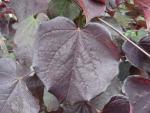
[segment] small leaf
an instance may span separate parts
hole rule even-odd
[[[150,80],[148,79],[146,79],[140,76],[131,76],[125,81],[124,85],[124,89],[127,96],[128,96],[133,109],[133,113],[149,113],[150,111],[150,103],[149,105],[150,99]]]
[[[106,28],[102,25],[97,23],[89,23],[82,31],[80,28],[76,28],[76,25],[71,21],[66,18],[62,17],[58,17],[40,25],[37,33],[37,38],[35,44],[34,58],[33,65],[38,76],[43,82],[48,90],[54,94],[58,99],[60,101],[67,101],[73,103],[80,101],[89,101],[96,96],[102,92],[106,90],[111,81],[118,72],[118,64],[119,54],[118,50],[114,44],[112,43],[110,35]]]
[[[54,111],[58,111],[57,110],[59,107],[59,103],[55,96],[54,96],[45,89],[44,92],[43,101],[44,99],[44,104],[46,107],[48,112]]]

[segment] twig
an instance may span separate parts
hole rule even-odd
[[[150,58],[150,54],[148,53],[142,48],[132,41],[127,37],[123,34],[122,33],[122,32],[118,30],[114,27],[104,20],[100,18],[98,18],[98,19],[109,27],[115,31],[126,40],[131,43],[131,44],[137,48],[143,53]]]

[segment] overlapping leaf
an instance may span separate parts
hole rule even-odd
[[[128,99],[122,96],[116,96],[112,97],[110,101],[106,104],[102,112],[103,113],[132,113],[129,111],[131,111],[130,107],[130,103],[129,103]]]
[[[50,21],[44,23],[39,27],[37,37],[35,44],[34,58],[33,65],[38,75],[45,85],[47,89],[51,91],[60,101],[67,101],[73,103],[80,101],[88,101],[97,95],[106,90],[106,89],[110,82],[118,72],[118,64],[117,60],[119,57],[118,49],[115,46],[110,39],[110,35],[106,28],[100,24],[96,23],[89,23],[82,31],[80,28],[76,28],[76,25],[71,21],[66,18],[62,17],[58,17]]]
[[[28,78],[29,70],[24,67],[23,67],[20,65],[15,63],[13,60],[4,58],[2,59],[0,59],[0,113],[38,113],[39,111],[39,107],[38,102],[31,94],[28,89],[26,85],[26,78]]]
[[[122,85],[120,81],[119,81],[117,77],[115,77],[112,81],[110,85],[108,86],[107,90],[99,95],[95,98],[91,100],[91,104],[97,108],[97,109],[102,110],[105,105],[106,104],[107,104],[112,97],[117,95],[121,94]]]
[[[138,49],[130,43],[129,42],[125,42],[123,46],[123,50],[125,53],[125,54],[130,62],[135,66],[148,72],[150,72],[150,58],[143,53]],[[149,53],[150,53],[150,47],[149,49],[150,43],[150,39],[147,37],[145,37],[141,39],[138,44],[140,46],[146,51]]]
[[[58,0],[51,0],[49,4],[48,13],[48,15],[52,18],[56,17],[57,16],[64,16],[73,20],[74,19],[78,17],[80,13],[80,10],[77,4],[76,4],[71,0],[60,0],[62,1]]]
[[[124,1],[122,0],[106,0],[106,5],[108,13],[112,16],[114,15],[115,11],[115,9]]]
[[[39,78],[35,75],[31,77],[26,80],[26,84],[29,90],[35,98],[39,100],[39,103],[42,109],[43,102],[44,104],[43,100],[44,90],[44,86],[42,82],[41,83],[41,79],[40,81]]]
[[[64,113],[97,113],[97,112],[94,106],[93,106],[88,102],[79,102],[73,105],[66,105],[64,108]]]
[[[40,13],[45,12],[48,8],[48,4],[49,0],[12,0],[9,5],[9,7],[10,7],[15,10],[16,15],[19,21],[21,21],[28,17],[28,16],[32,16],[38,13]]]
[[[132,105],[133,111],[131,112],[136,113],[149,113],[150,111],[150,80],[139,76],[133,76],[129,77],[126,81],[124,85],[124,88],[125,92],[129,98],[130,102]]]
[[[103,14],[106,8],[105,4],[103,3],[98,3],[93,1],[95,0],[76,0],[79,5],[82,9],[84,14],[86,17],[87,22],[89,22],[92,18],[97,17]]]
[[[22,64],[27,65],[25,66],[30,66],[32,63],[33,49],[33,45],[35,36],[34,36],[40,23],[43,21],[46,21],[48,17],[44,14],[40,13],[36,19],[32,16],[29,17],[24,20],[18,24],[16,33],[14,39],[14,43],[16,44],[16,48],[14,48],[14,50],[16,54],[18,61]]]
[[[28,65],[30,66],[32,62],[32,54],[33,48],[32,48],[34,40],[34,35],[37,29],[38,25],[38,23],[36,19],[35,20],[33,16],[31,16],[29,17],[20,23],[19,24],[17,27],[17,31],[14,38],[14,41],[16,45],[16,48],[14,49],[17,57],[18,60],[19,58],[19,62],[23,64]]]

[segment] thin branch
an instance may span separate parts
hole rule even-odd
[[[143,53],[150,58],[150,54],[148,53],[142,48],[132,41],[127,37],[123,34],[122,33],[122,32],[118,30],[114,27],[104,20],[100,18],[98,18],[98,19],[112,29],[116,32],[126,40],[131,43],[131,44],[137,48]]]

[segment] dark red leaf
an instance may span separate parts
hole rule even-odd
[[[150,113],[150,80],[139,76],[131,76],[125,81],[124,88],[125,92],[129,98],[131,105],[132,105],[133,113]]]
[[[62,17],[58,17],[40,25],[37,34],[37,38],[35,44],[34,58],[34,62],[33,66],[35,67],[37,74],[43,82],[48,90],[49,90],[61,101],[65,100],[74,103],[80,101],[88,101],[97,95],[106,90],[107,87],[118,72],[118,64],[117,59],[119,58],[119,54],[118,50],[114,44],[112,43],[110,35],[107,29],[102,25],[98,23],[89,23],[82,31],[80,28],[76,28],[76,25],[70,20],[66,18]]]
[[[105,105],[103,110],[102,113],[130,113],[130,105],[128,99],[122,96],[116,96],[112,97],[110,101]]]
[[[92,18],[101,16],[102,14],[103,13],[104,13],[106,7],[105,4],[99,3],[97,3],[91,0],[76,0],[81,8],[82,8],[83,12],[86,17],[87,22],[89,22]]]

